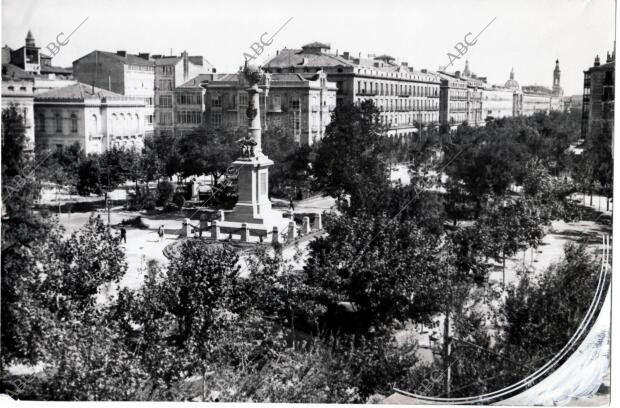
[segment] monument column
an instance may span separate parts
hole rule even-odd
[[[288,222],[281,212],[272,209],[268,191],[268,170],[274,163],[262,151],[262,133],[260,107],[260,95],[262,91],[258,85],[265,76],[259,68],[248,66],[247,62],[242,74],[249,87],[245,88],[248,93],[248,106],[246,112],[248,128],[248,132],[244,139],[239,140],[243,154],[233,164],[238,170],[237,182],[238,188],[238,202],[231,213],[226,214],[226,218],[221,224],[221,228],[238,229],[245,223],[244,231],[255,236],[262,236],[272,232],[274,227],[279,231],[283,231]]]

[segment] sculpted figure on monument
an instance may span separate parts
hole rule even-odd
[[[254,140],[253,138],[248,135],[247,135],[243,138],[238,140],[237,143],[241,145],[242,151],[242,155],[245,157],[253,157],[254,155],[254,147],[258,144]]]

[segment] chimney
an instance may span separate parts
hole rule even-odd
[[[139,52],[138,57],[142,58],[146,60],[149,60],[150,56],[150,53],[140,53]]]
[[[408,62],[403,62],[405,61],[401,62],[401,66],[406,67],[408,67]]]
[[[421,69],[421,72],[425,74],[429,73],[428,72],[427,69]]]
[[[461,74],[461,72],[459,71],[455,71],[455,76],[458,78],[460,78]]]
[[[343,58],[348,60],[349,58],[349,53],[350,52],[346,51],[345,52],[344,51],[342,55],[343,57]]]
[[[126,51],[122,50],[119,50],[115,53],[118,55],[122,57],[126,57]]]

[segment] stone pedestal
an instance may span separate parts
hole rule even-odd
[[[182,225],[181,236],[184,237],[190,237],[191,235],[191,228],[190,220],[189,218],[185,218],[183,221]]]
[[[277,226],[274,226],[272,232],[272,244],[281,243],[280,234]]]
[[[241,227],[241,241],[244,242],[249,242],[250,240],[250,235],[248,227],[248,225],[244,223]]]
[[[288,241],[291,242],[296,238],[296,226],[294,221],[290,221],[288,225]]]
[[[305,235],[309,234],[311,232],[310,221],[309,217],[305,216],[302,220],[302,234]]]
[[[217,240],[219,239],[220,231],[219,221],[217,220],[213,220],[211,226],[211,238]]]
[[[274,227],[278,227],[278,230],[284,230],[288,224],[288,220],[284,218],[282,213],[272,209],[268,194],[268,168],[274,163],[268,157],[261,154],[253,157],[240,158],[232,164],[238,169],[237,183],[239,200],[231,213],[222,214],[223,221],[219,223],[222,228],[230,229],[239,228],[245,223],[251,235],[266,234],[272,232]]]
[[[319,213],[315,215],[314,224],[314,229],[317,230],[322,230],[322,215],[323,214]]]

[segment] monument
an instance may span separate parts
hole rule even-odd
[[[223,213],[218,223],[222,233],[240,234],[242,241],[249,241],[253,235],[257,241],[262,239],[267,235],[280,234],[287,231],[290,219],[283,218],[283,213],[272,209],[268,194],[268,176],[269,168],[275,163],[262,153],[261,142],[261,121],[259,95],[263,92],[258,86],[264,75],[260,68],[251,66],[246,62],[242,74],[249,84],[248,93],[248,106],[246,112],[248,123],[248,133],[246,137],[238,141],[242,149],[242,156],[232,163],[238,171],[237,179],[238,189],[238,202],[232,211]],[[277,236],[269,240],[277,240]]]

